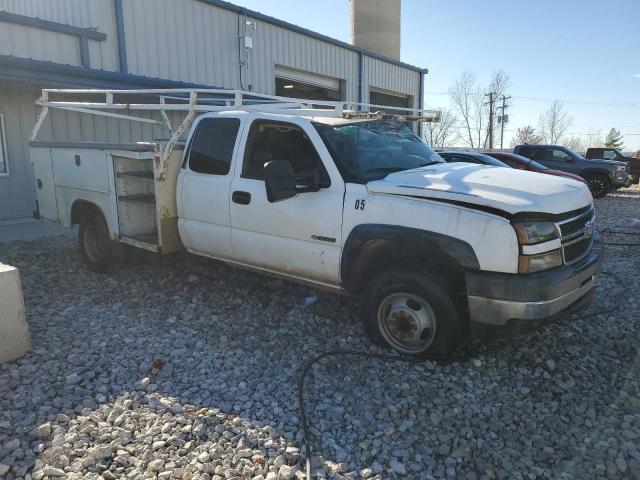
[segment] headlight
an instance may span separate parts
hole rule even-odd
[[[564,264],[560,248],[555,250],[535,255],[520,255],[519,258],[518,273],[529,273],[553,268]]]
[[[619,172],[626,172],[627,168],[626,166],[617,166],[616,169]]]
[[[538,243],[555,239],[560,237],[554,223],[550,222],[541,222],[535,221],[533,222],[514,222],[513,224],[518,240],[521,245],[528,245]]]

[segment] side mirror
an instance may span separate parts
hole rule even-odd
[[[296,196],[297,192],[296,187],[296,179],[290,162],[286,160],[276,160],[265,163],[264,170],[264,175],[267,198],[270,203],[281,201]]]

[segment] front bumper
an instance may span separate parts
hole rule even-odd
[[[604,249],[602,236],[594,231],[593,245],[588,255],[578,262],[546,271],[527,274],[507,274],[475,271],[466,273],[466,282],[469,311],[472,324],[472,333],[480,325],[491,327],[506,327],[511,323],[515,325],[532,324],[547,320],[578,305],[583,308],[588,305],[594,285],[596,273],[600,270]]]
[[[630,186],[632,183],[632,177],[629,175],[625,173],[624,175],[616,175],[613,180],[613,185],[615,188],[626,187]]]

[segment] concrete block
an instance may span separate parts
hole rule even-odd
[[[17,268],[0,263],[0,363],[17,359],[27,353],[31,347],[30,337],[25,315],[24,303],[19,273]]]

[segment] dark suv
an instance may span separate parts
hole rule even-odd
[[[524,144],[514,147],[514,153],[524,156],[551,168],[579,175],[586,180],[594,198],[604,197],[612,188],[619,188],[629,184],[629,166],[623,162],[608,160],[588,160],[566,147],[555,145]]]

